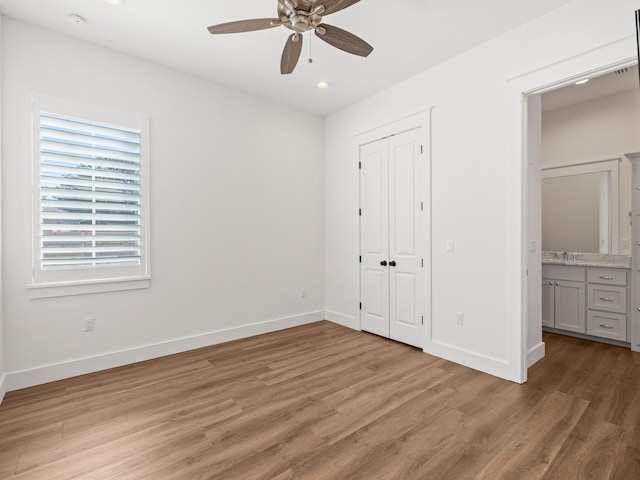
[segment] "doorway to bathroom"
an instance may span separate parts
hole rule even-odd
[[[544,357],[543,322],[551,332],[559,326],[558,332],[595,339],[639,347],[633,321],[631,274],[632,230],[630,214],[632,210],[632,154],[640,149],[640,96],[636,58],[626,58],[603,67],[587,68],[559,81],[542,83],[523,94],[524,126],[524,159],[523,166],[524,188],[523,249],[525,314],[523,348],[523,377],[526,381],[526,369]],[[579,225],[593,233],[594,241],[587,245],[563,243],[571,236],[556,230],[578,222],[577,216],[584,216]],[[580,197],[578,204],[586,209],[591,204],[590,213],[569,209],[568,204],[575,197]],[[563,317],[550,327],[554,314]],[[619,263],[608,265],[598,262],[614,260]]]

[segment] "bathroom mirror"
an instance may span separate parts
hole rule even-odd
[[[618,236],[618,164],[618,160],[546,169],[542,171],[542,250],[547,251],[617,254]]]

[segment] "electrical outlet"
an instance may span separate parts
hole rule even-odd
[[[89,318],[85,318],[85,332],[90,332],[94,331],[95,327],[95,319],[92,317],[87,317]]]
[[[456,312],[456,324],[459,325],[463,325],[464,323],[464,314],[461,312]]]
[[[307,294],[307,293],[306,289],[301,289],[300,292],[300,298],[306,298]]]
[[[630,247],[630,243],[629,239],[622,239],[622,249],[629,249]]]

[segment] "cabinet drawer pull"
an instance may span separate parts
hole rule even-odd
[[[602,275],[598,278],[606,280],[611,280],[615,277],[611,276],[604,276]]]
[[[613,298],[607,297],[600,297],[600,300],[608,302],[613,302],[614,300]]]
[[[599,324],[600,327],[609,329],[613,329],[614,327],[612,325],[604,324]]]

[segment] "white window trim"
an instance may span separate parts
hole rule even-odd
[[[147,116],[79,104],[68,100],[40,95],[32,95],[30,120],[31,146],[30,207],[31,211],[30,232],[31,242],[29,272],[30,283],[27,287],[28,298],[33,299],[150,288],[150,189],[149,120]],[[141,196],[141,265],[129,271],[124,267],[105,267],[98,269],[77,269],[78,276],[69,276],[69,270],[60,272],[58,278],[50,274],[45,281],[41,274],[40,260],[37,256],[40,237],[40,116],[41,111],[139,130],[141,137],[141,162],[140,166]],[[94,275],[99,272],[99,276]]]

